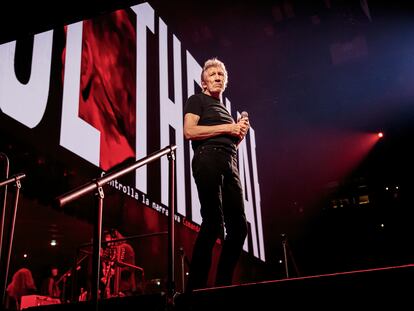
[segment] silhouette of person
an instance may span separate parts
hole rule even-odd
[[[60,298],[61,292],[61,291],[58,284],[59,277],[58,276],[59,271],[57,267],[51,267],[49,276],[43,281],[41,291],[42,295],[45,295],[54,298]]]
[[[37,289],[33,278],[32,273],[28,268],[22,268],[17,271],[13,275],[11,283],[7,286],[6,293],[6,304],[5,302],[6,309],[13,310],[20,310],[22,296],[28,295],[35,294]]]

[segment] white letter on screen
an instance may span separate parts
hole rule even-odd
[[[82,40],[83,22],[79,22],[67,26],[67,32],[65,66],[63,91],[62,114],[61,127],[60,144],[64,147],[99,167],[100,153],[100,132],[95,128],[83,120],[79,118],[79,107],[81,68],[82,44]]]
[[[159,67],[160,89],[160,142],[162,149],[170,144],[170,125],[175,131],[175,144],[177,145],[176,154],[176,169],[177,185],[176,189],[177,197],[177,212],[184,216],[186,215],[185,196],[184,151],[183,118],[182,80],[181,63],[181,42],[173,35],[173,60],[174,76],[173,81],[168,81],[168,30],[166,25],[160,17],[159,22]],[[164,157],[161,160],[161,200],[163,204],[168,205],[169,175],[168,158]],[[169,99],[169,83],[174,83],[174,102]]]
[[[0,45],[0,108],[4,113],[28,127],[33,128],[39,124],[43,117],[47,103],[49,90],[53,36],[53,30],[34,35],[32,62],[30,78],[27,84],[23,84],[17,79],[14,68],[14,61],[16,45],[16,41],[14,41]]]
[[[195,87],[194,82],[201,86],[201,74],[202,68],[188,51],[186,51],[187,67],[187,82],[188,98],[195,93]],[[196,185],[193,177],[191,173],[191,200],[192,204],[191,208],[192,212],[192,221],[200,225],[202,220],[200,212],[200,204]],[[190,153],[190,172],[191,170],[191,161],[194,153],[190,145],[189,151]]]
[[[137,160],[147,156],[147,39],[147,28],[154,33],[154,9],[147,3],[137,5],[130,7],[136,14],[136,19],[137,23],[136,28],[136,109],[136,158]],[[136,170],[136,175],[135,179],[136,188],[145,193],[147,193],[147,166],[144,166]]]
[[[257,163],[256,152],[255,131],[251,126],[249,130],[250,143],[250,147],[252,166],[253,179],[255,198],[255,208],[257,220],[257,229],[259,241],[260,259],[265,261],[265,253],[263,233],[262,223],[261,206],[260,186],[259,185],[258,174]]]
[[[258,251],[256,229],[256,221],[254,212],[253,201],[252,187],[250,175],[250,170],[248,157],[246,140],[244,139],[240,144],[238,149],[239,161],[239,165],[240,181],[243,189],[244,195],[243,194],[245,208],[246,218],[250,225],[253,248],[253,253],[255,257],[259,257]],[[246,238],[243,249],[247,250],[247,240]],[[237,119],[241,116],[237,113]],[[247,199],[245,198],[247,193]]]

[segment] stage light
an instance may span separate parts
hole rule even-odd
[[[56,240],[52,239],[54,240],[51,240],[50,245],[54,247],[54,246],[58,245],[57,244]]]
[[[26,253],[22,256],[25,258],[29,257],[28,256]]]
[[[378,132],[378,134],[377,134],[379,138],[383,138],[384,135],[383,132]]]

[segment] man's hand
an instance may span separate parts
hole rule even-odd
[[[244,117],[239,120],[237,124],[239,126],[240,130],[239,136],[240,140],[243,140],[247,133],[250,127],[249,121],[248,117]]]

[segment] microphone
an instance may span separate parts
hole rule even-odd
[[[246,111],[242,111],[238,120],[238,123],[241,119],[245,118],[248,118],[248,113]]]

